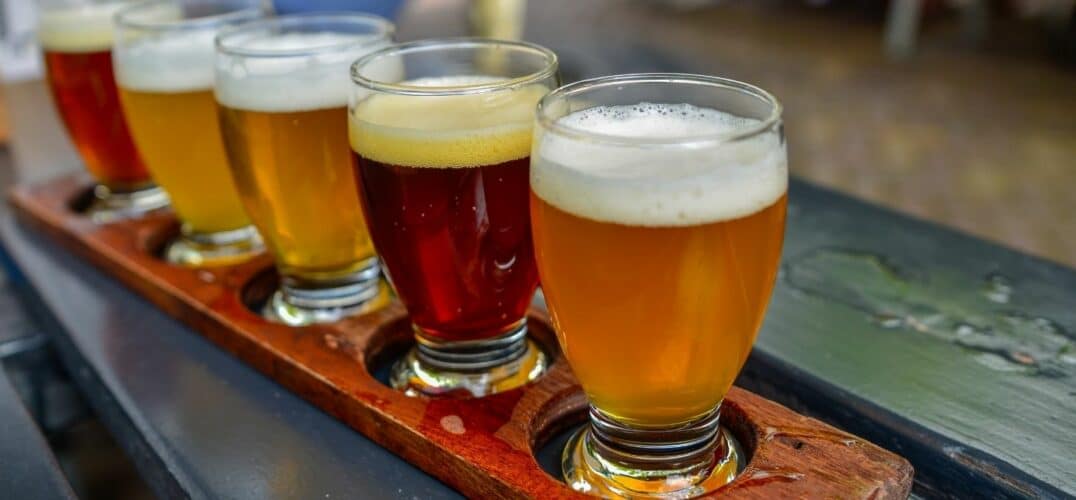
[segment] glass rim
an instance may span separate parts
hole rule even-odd
[[[213,27],[235,21],[248,20],[254,20],[270,12],[262,5],[257,5],[245,7],[206,16],[187,18],[171,21],[146,21],[131,19],[129,17],[151,8],[167,5],[178,5],[182,6],[184,2],[177,0],[155,0],[143,2],[137,2],[116,12],[113,18],[114,25],[119,28],[158,32],[194,30]]]
[[[549,49],[540,45],[521,41],[476,37],[451,37],[429,39],[397,44],[375,51],[356,60],[351,66],[350,71],[352,82],[370,90],[387,93],[416,96],[443,96],[480,94],[538,82],[556,75],[559,61],[556,54]],[[361,68],[380,58],[411,53],[433,51],[447,49],[487,48],[490,47],[502,47],[511,50],[541,55],[547,63],[540,71],[501,81],[469,85],[441,86],[418,86],[384,82],[368,78],[360,74]]]
[[[782,105],[772,94],[757,86],[729,78],[698,74],[654,72],[650,73],[633,73],[598,77],[582,80],[560,87],[542,97],[537,104],[536,119],[542,128],[571,138],[611,144],[635,146],[682,146],[709,145],[733,142],[757,136],[781,124]],[[738,130],[717,134],[700,134],[671,137],[630,137],[594,132],[558,123],[559,117],[550,117],[549,108],[554,101],[581,94],[593,89],[627,85],[631,84],[655,84],[700,85],[731,90],[752,96],[769,105],[770,113],[757,124]]]
[[[299,13],[253,20],[223,30],[214,38],[214,46],[218,52],[227,55],[254,58],[302,57],[377,44],[391,39],[396,30],[395,24],[385,18],[373,14],[337,11]],[[360,40],[351,40],[295,49],[253,49],[227,45],[226,40],[231,37],[264,28],[301,26],[307,23],[319,21],[371,26],[377,29],[369,34],[374,36],[368,39],[364,37]]]

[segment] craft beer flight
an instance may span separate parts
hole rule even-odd
[[[609,495],[698,495],[727,482],[735,474],[737,457],[719,426],[720,405],[750,352],[774,286],[784,233],[788,173],[779,104],[767,92],[744,83],[713,77],[673,74],[621,75],[559,86],[556,55],[537,45],[492,40],[450,39],[391,45],[393,26],[382,18],[353,14],[313,15],[267,19],[259,2],[98,2],[43,11],[40,34],[49,80],[58,108],[91,173],[109,191],[167,190],[183,229],[164,257],[177,265],[202,266],[235,263],[259,251],[263,237],[282,279],[263,314],[293,326],[334,321],[363,312],[381,292],[381,262],[411,320],[417,345],[392,367],[391,385],[412,395],[480,397],[523,385],[542,375],[548,355],[527,336],[527,312],[540,279],[561,348],[589,399],[591,424],[570,441],[563,459],[565,477],[576,490]]]

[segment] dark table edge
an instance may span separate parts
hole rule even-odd
[[[182,471],[170,467],[157,450],[162,451],[167,448],[156,436],[141,431],[142,427],[125,412],[121,403],[114,398],[92,364],[85,360],[72,339],[63,333],[66,329],[47,307],[30,280],[23,279],[13,282],[15,291],[33,319],[39,321],[72,379],[106,428],[111,432],[156,495],[161,498],[207,498]],[[0,238],[0,246],[4,253],[8,253],[7,242]],[[15,219],[14,224],[27,228]]]

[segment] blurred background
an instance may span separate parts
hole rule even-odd
[[[277,11],[332,9],[366,10],[396,19],[401,39],[470,34],[522,38],[549,46],[560,54],[566,80],[630,71],[682,71],[716,74],[755,83],[773,92],[784,102],[792,173],[804,179],[1055,261],[1076,267],[1076,239],[1068,235],[1076,226],[1076,199],[1069,194],[1076,165],[1076,0],[540,0],[276,0]],[[23,179],[42,178],[77,163],[42,85],[33,32],[33,0],[4,0],[0,137]],[[23,144],[46,140],[51,158],[35,158],[40,150]]]
[[[791,171],[799,178],[1054,261],[1076,267],[1076,198],[1071,194],[1076,167],[1076,0],[421,0],[277,0],[277,11],[341,9],[371,11],[397,20],[400,40],[469,34],[530,40],[550,47],[561,56],[564,81],[615,73],[646,71],[679,71],[713,74],[751,82],[771,91],[784,103]],[[64,133],[43,83],[34,31],[35,0],[0,0],[0,185],[38,180],[79,167],[79,161]],[[140,498],[148,494],[120,453],[107,454],[108,437],[91,421],[52,434],[78,486],[86,498]]]

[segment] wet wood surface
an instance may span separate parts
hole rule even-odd
[[[251,312],[260,290],[270,290],[263,280],[272,265],[266,256],[234,267],[206,270],[181,269],[159,260],[153,252],[176,230],[171,214],[101,226],[72,211],[72,204],[87,187],[85,175],[73,175],[36,187],[17,187],[10,198],[19,218],[124,283],[162,309],[302,397],[465,494],[478,497],[570,497],[578,495],[542,470],[533,456],[543,440],[562,428],[577,422],[586,402],[563,359],[559,357],[545,315],[538,309],[531,314],[531,332],[555,357],[550,372],[526,388],[476,400],[436,400],[406,397],[377,381],[371,374],[410,341],[405,313],[399,304],[335,324],[298,328],[270,323]],[[723,412],[726,424],[750,457],[744,473],[718,494],[730,498],[765,498],[822,495],[870,498],[903,498],[910,492],[913,471],[907,461],[868,442],[737,388],[729,393]]]

